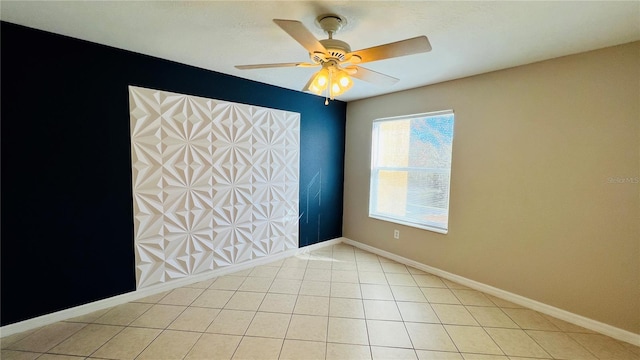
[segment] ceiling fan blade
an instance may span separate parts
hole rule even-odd
[[[319,64],[315,64],[302,62],[297,62],[295,63],[282,63],[264,64],[242,65],[236,65],[235,67],[242,70],[251,69],[271,68],[288,67],[312,67],[319,66]]]
[[[354,66],[347,67],[351,76],[355,78],[375,84],[383,86],[389,86],[393,85],[399,81],[399,79],[368,69],[358,66]]]
[[[419,36],[417,37],[403,40],[396,42],[386,44],[364,49],[351,52],[349,55],[358,56],[361,60],[357,63],[362,63],[403,56],[419,53],[427,52],[432,49],[429,41],[426,36]]]
[[[310,31],[299,21],[291,20],[274,19],[273,21],[305,48],[308,52],[312,54],[316,52],[325,53],[327,52],[326,49]]]

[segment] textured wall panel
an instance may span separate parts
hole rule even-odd
[[[132,152],[134,221],[137,288],[143,287],[227,266],[298,247],[299,139],[300,115],[296,113],[130,86],[129,90]]]

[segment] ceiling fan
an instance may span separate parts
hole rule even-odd
[[[325,31],[328,35],[327,39],[319,40],[299,21],[292,20],[274,19],[274,22],[307,50],[311,61],[307,62],[243,65],[236,65],[238,70],[285,67],[321,67],[321,69],[313,75],[301,91],[309,91],[319,95],[326,91],[325,106],[331,100],[353,87],[352,77],[378,85],[387,86],[395,84],[399,79],[359,66],[359,64],[431,51],[431,46],[426,36],[420,36],[359,50],[352,51],[348,43],[332,37],[347,23],[345,18],[335,14],[327,14],[316,17],[316,25]]]

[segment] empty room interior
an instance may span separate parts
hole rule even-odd
[[[1,359],[330,359],[503,360],[546,359],[640,359],[640,1],[5,1],[0,2],[1,143],[0,328]]]

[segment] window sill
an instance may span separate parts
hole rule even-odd
[[[448,234],[448,229],[445,229],[433,226],[426,225],[422,224],[418,224],[406,221],[399,220],[399,219],[372,214],[369,214],[369,217],[375,219],[393,223],[397,224],[411,227],[434,232],[441,234]]]

